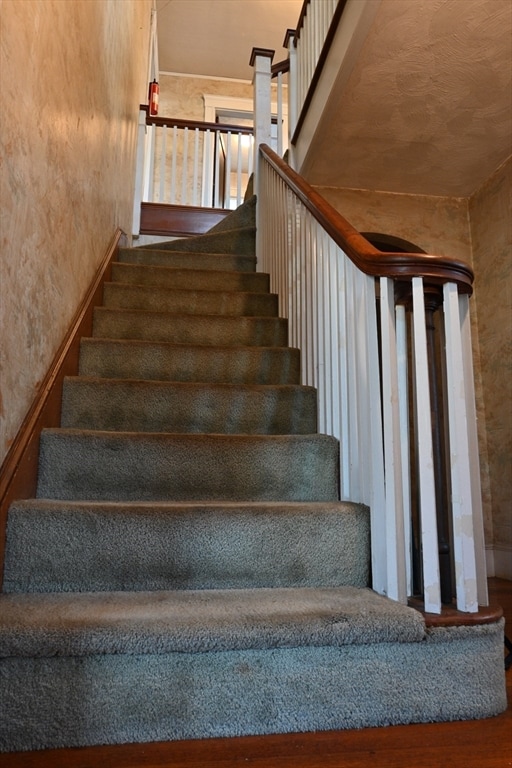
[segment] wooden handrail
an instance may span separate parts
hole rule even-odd
[[[296,28],[295,33],[295,44],[300,35],[304,22],[306,16],[307,8],[310,3],[310,0],[304,0],[299,17]]]
[[[290,63],[288,58],[284,60],[273,64],[271,68],[271,74],[273,79],[279,75],[277,74],[284,74],[289,72],[290,67]]]
[[[389,277],[398,280],[408,280],[414,277],[423,277],[430,284],[456,283],[461,293],[472,294],[473,271],[467,263],[441,256],[413,253],[385,253],[372,246],[356,229],[298,174],[294,171],[267,145],[260,146],[261,153],[269,164],[286,183],[326,231],[361,271],[368,275]]]
[[[254,132],[252,127],[218,123],[197,121],[156,116],[149,116],[149,113],[146,117],[146,125],[155,125],[163,127],[176,127],[182,129],[188,128],[192,130],[209,131],[219,131],[225,133],[230,132],[239,134],[252,136]]]

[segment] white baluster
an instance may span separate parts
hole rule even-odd
[[[212,135],[210,129],[207,129],[204,138],[204,147],[203,151],[204,155],[203,170],[203,205],[206,207],[213,207],[213,183],[214,175],[213,170],[212,147]]]
[[[237,207],[241,204],[242,200],[242,169],[243,171],[242,162],[242,134],[238,133],[237,136],[237,167],[236,200]]]
[[[156,125],[151,125],[150,141],[148,142],[149,158],[149,176],[148,199],[149,202],[153,202],[155,194],[154,183],[155,154],[156,152]]]
[[[193,172],[192,186],[193,188],[193,195],[192,204],[197,207],[198,204],[198,182],[199,184],[198,175],[199,153],[199,134],[200,132],[198,128],[196,128],[194,134],[194,149]]]
[[[420,507],[425,611],[433,613],[441,613],[441,603],[438,546],[432,435],[429,376],[429,366],[427,348],[423,280],[414,277],[412,281],[413,295],[413,321],[415,404],[417,431],[417,455]]]
[[[224,198],[221,202],[221,207],[228,208],[230,207],[231,190],[231,132],[229,131],[225,134],[226,146],[226,157],[225,161],[224,184]]]
[[[406,583],[401,465],[400,432],[398,401],[397,362],[394,292],[394,282],[387,278],[380,278],[381,296],[380,302],[381,312],[382,368],[382,394],[386,503],[387,596],[402,602],[407,602]]]
[[[464,379],[464,370],[463,349],[459,308],[458,292],[455,284],[447,283],[444,287],[444,309],[445,319],[447,387],[452,505],[455,571],[457,606],[460,611],[476,612],[478,608],[476,568],[472,511],[472,491],[467,419],[466,386]]]
[[[412,555],[411,544],[412,540],[411,523],[411,486],[410,463],[409,416],[408,377],[407,331],[405,307],[401,305],[396,305],[396,314],[397,361],[398,367],[398,390],[400,434],[402,481],[402,492],[404,515],[404,542],[406,562],[407,586],[407,594],[411,596],[413,592],[412,579]]]
[[[214,204],[216,208],[220,207],[220,159],[221,151],[220,132],[216,130],[215,135],[215,162],[214,185],[215,190],[214,199]]]
[[[469,302],[469,295],[459,295],[459,308],[462,343],[468,431],[468,446],[470,467],[473,529],[477,579],[477,597],[479,605],[485,606],[489,604],[485,548],[481,480],[477,426],[477,419],[474,384],[473,364]]]
[[[187,186],[188,188],[188,130],[190,130],[186,127],[184,128],[183,143],[182,177],[181,205],[186,205],[188,197],[187,193],[188,191]]]
[[[166,168],[166,148],[167,126],[162,126],[160,131],[161,135],[160,149],[159,188],[159,202],[161,203],[165,202],[165,190]]]
[[[176,185],[177,163],[177,152],[178,130],[177,126],[173,126],[172,156],[171,165],[171,181],[170,200],[171,204],[176,204]]]

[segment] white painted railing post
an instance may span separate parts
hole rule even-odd
[[[295,30],[288,29],[286,35],[283,46],[288,50],[289,63],[288,84],[288,146],[289,152],[288,161],[291,167],[295,169],[293,153],[293,146],[291,142],[291,138],[297,126],[298,113],[297,102],[298,104],[297,93],[297,56],[295,40],[296,36]]]
[[[132,222],[132,235],[138,237],[140,233],[141,207],[143,196],[143,187],[145,156],[146,128],[146,111],[141,109],[139,113],[137,142],[136,157],[135,186],[134,193],[134,202]]]
[[[271,70],[272,60],[275,52],[271,49],[253,48],[250,61],[250,65],[254,67],[253,83],[254,99],[254,191],[257,192],[258,178],[258,159],[259,145],[264,144],[271,145]]]

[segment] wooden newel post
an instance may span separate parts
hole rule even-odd
[[[254,189],[257,193],[258,173],[258,153],[260,144],[271,145],[271,83],[272,75],[271,70],[272,62],[275,51],[270,49],[253,48],[250,60],[250,64],[254,69],[253,81],[254,101]]]

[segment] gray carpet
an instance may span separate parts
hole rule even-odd
[[[369,582],[369,561],[363,554],[369,550],[369,518],[366,506],[346,503],[223,502],[139,503],[39,500],[15,502],[10,512],[4,582],[5,592],[36,592],[238,588],[367,586]]]
[[[300,384],[300,353],[287,345],[287,322],[277,317],[277,298],[269,294],[269,276],[255,272],[255,198],[251,198],[207,235],[136,249],[122,249],[94,318],[93,337],[81,341],[79,375],[64,380],[61,427],[42,430],[37,498],[14,502],[9,510],[3,592],[0,596],[0,749],[7,751],[355,727],[491,716],[506,707],[503,662],[503,624],[428,630],[421,614],[371,591],[369,510],[361,504],[339,500],[337,440],[317,433],[316,392]]]

